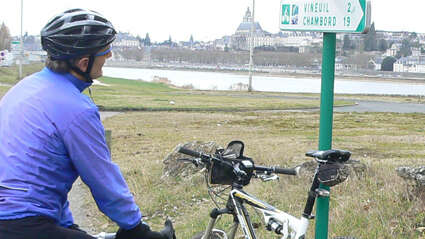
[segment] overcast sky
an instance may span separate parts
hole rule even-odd
[[[119,31],[127,32],[144,37],[148,31],[152,41],[162,41],[171,36],[174,41],[184,40],[188,41],[192,33],[195,40],[209,41],[234,33],[242,19],[247,7],[251,7],[252,0],[137,0],[121,0],[117,1],[103,0],[23,0],[24,4],[23,31],[33,35],[38,35],[41,29],[52,16],[71,8],[88,8],[102,13]],[[377,30],[402,31],[412,31],[425,34],[425,18],[421,18],[425,13],[425,0],[371,0],[372,6],[372,19]],[[274,33],[279,32],[279,18],[280,0],[256,0],[255,17],[264,30]],[[20,35],[20,22],[21,0],[0,0],[0,23],[4,22],[9,28],[12,35]]]

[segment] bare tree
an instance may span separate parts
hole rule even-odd
[[[5,49],[10,50],[10,47],[12,39],[10,34],[9,29],[3,22],[0,28],[0,50],[4,50]]]

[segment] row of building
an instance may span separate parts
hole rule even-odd
[[[248,7],[241,22],[236,29],[235,33],[209,42],[203,42],[193,41],[193,37],[187,42],[172,42],[171,39],[162,43],[154,43],[147,48],[145,39],[133,36],[129,33],[118,33],[117,38],[113,44],[113,47],[119,49],[140,49],[144,48],[144,53],[150,53],[152,48],[176,47],[181,48],[189,48],[194,50],[201,49],[228,50],[249,50],[251,46],[251,38],[252,16],[250,9]],[[320,49],[322,45],[322,34],[317,32],[279,32],[274,34],[263,30],[259,22],[254,22],[254,31],[252,43],[254,47],[260,47],[277,49],[282,48],[289,48],[300,53],[310,52],[314,49]],[[396,57],[402,46],[401,42],[409,37],[411,33],[407,32],[389,32],[377,31],[377,38],[393,43],[384,54],[374,56],[367,60],[361,65],[355,62],[350,61],[349,57],[339,56],[336,60],[336,70],[355,70],[358,68],[364,68],[366,63],[368,68],[372,68],[376,70],[381,70],[381,65],[384,58],[390,56]],[[403,57],[396,61],[394,65],[394,71],[399,72],[414,72],[425,73],[425,57],[421,52],[421,48],[412,48],[412,55],[407,57]],[[45,52],[41,50],[40,38],[36,36],[26,36],[24,42],[25,49],[24,53],[26,61],[42,61],[46,56]],[[0,55],[0,65],[8,64],[20,53],[17,45],[12,45],[12,52],[3,51]],[[363,36],[359,34],[349,34],[350,38],[356,45],[360,45],[363,40]],[[425,34],[416,34],[419,45],[425,45]],[[337,34],[338,42],[343,42],[344,34]],[[121,61],[126,60],[117,54],[113,58]]]

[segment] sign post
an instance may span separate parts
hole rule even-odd
[[[334,94],[334,84],[335,62],[336,34],[334,33],[323,33],[322,67],[321,100],[320,107],[320,115],[319,138],[319,150],[326,150],[331,149],[332,145],[333,112]],[[316,239],[327,239],[328,232],[329,206],[329,197],[317,197],[316,216]],[[330,191],[330,188],[324,185],[320,185],[320,188]]]
[[[370,26],[370,13],[371,9],[369,0],[281,0],[280,29],[292,31],[312,31],[323,32],[322,68],[321,87],[320,119],[319,136],[319,150],[326,150],[331,149],[332,145],[333,112],[334,94],[335,62],[336,40],[336,33],[366,33]],[[327,239],[328,233],[329,207],[329,197],[318,197],[316,207],[316,222],[315,239]],[[322,184],[319,187],[330,191],[330,188]]]

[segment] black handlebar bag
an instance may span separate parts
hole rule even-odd
[[[211,184],[232,185],[233,183],[237,183],[243,186],[248,185],[253,174],[254,163],[252,159],[244,156],[243,157],[244,145],[242,141],[233,141],[228,144],[227,149],[218,149],[214,156],[222,160],[222,162],[218,161],[213,161],[209,169],[209,176],[208,174],[209,183]],[[241,176],[236,175],[234,169],[236,166],[241,171],[245,172],[245,175]]]

